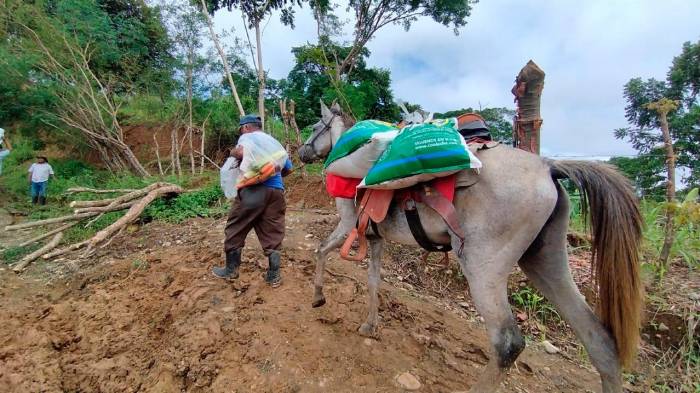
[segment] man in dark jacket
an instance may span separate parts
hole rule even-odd
[[[230,279],[238,278],[238,272],[241,260],[241,252],[250,229],[254,229],[265,254],[268,258],[269,265],[265,280],[273,287],[277,287],[281,284],[280,259],[280,251],[285,231],[285,217],[286,205],[282,177],[291,173],[292,165],[288,158],[283,168],[278,168],[276,174],[263,182],[240,189],[229,213],[225,229],[224,249],[226,254],[225,268],[213,268],[213,274],[219,278]],[[260,117],[256,115],[246,115],[240,119],[240,133],[261,132],[262,125]],[[243,157],[243,147],[239,145],[230,151],[232,155],[241,161]]]

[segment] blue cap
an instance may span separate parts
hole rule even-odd
[[[242,126],[246,124],[255,123],[260,123],[262,122],[260,117],[256,114],[249,114],[240,118],[239,125]]]

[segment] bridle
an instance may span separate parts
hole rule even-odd
[[[331,151],[333,148],[332,132],[330,132],[334,119],[340,115],[332,112],[332,117],[327,124],[322,117],[319,121],[323,124],[324,128],[315,135],[308,141],[303,145],[310,146],[315,158],[319,158],[320,157],[313,147],[314,144],[318,138],[327,133],[329,137],[330,149]]]

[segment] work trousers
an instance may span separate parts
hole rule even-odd
[[[225,230],[224,248],[226,253],[243,247],[247,236],[253,228],[266,255],[273,251],[280,249],[285,233],[285,220],[286,204],[283,190],[269,187],[261,184],[240,189],[229,212]]]

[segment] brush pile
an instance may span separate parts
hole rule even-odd
[[[62,225],[43,234],[23,242],[20,246],[26,246],[51,237],[50,241],[34,252],[26,256],[13,267],[13,271],[18,273],[23,271],[31,262],[41,257],[46,260],[77,250],[85,248],[84,256],[91,254],[96,248],[106,246],[116,236],[141,215],[146,207],[156,199],[162,196],[182,193],[184,189],[174,184],[158,182],[141,189],[121,189],[101,190],[81,187],[68,189],[66,193],[71,194],[86,192],[97,194],[123,194],[113,198],[93,200],[80,200],[71,202],[70,207],[74,209],[73,214],[65,216],[6,226],[5,231],[19,230],[41,226]],[[124,216],[86,240],[56,249],[61,242],[64,231],[87,220],[86,227],[91,225],[106,213],[127,210]]]

